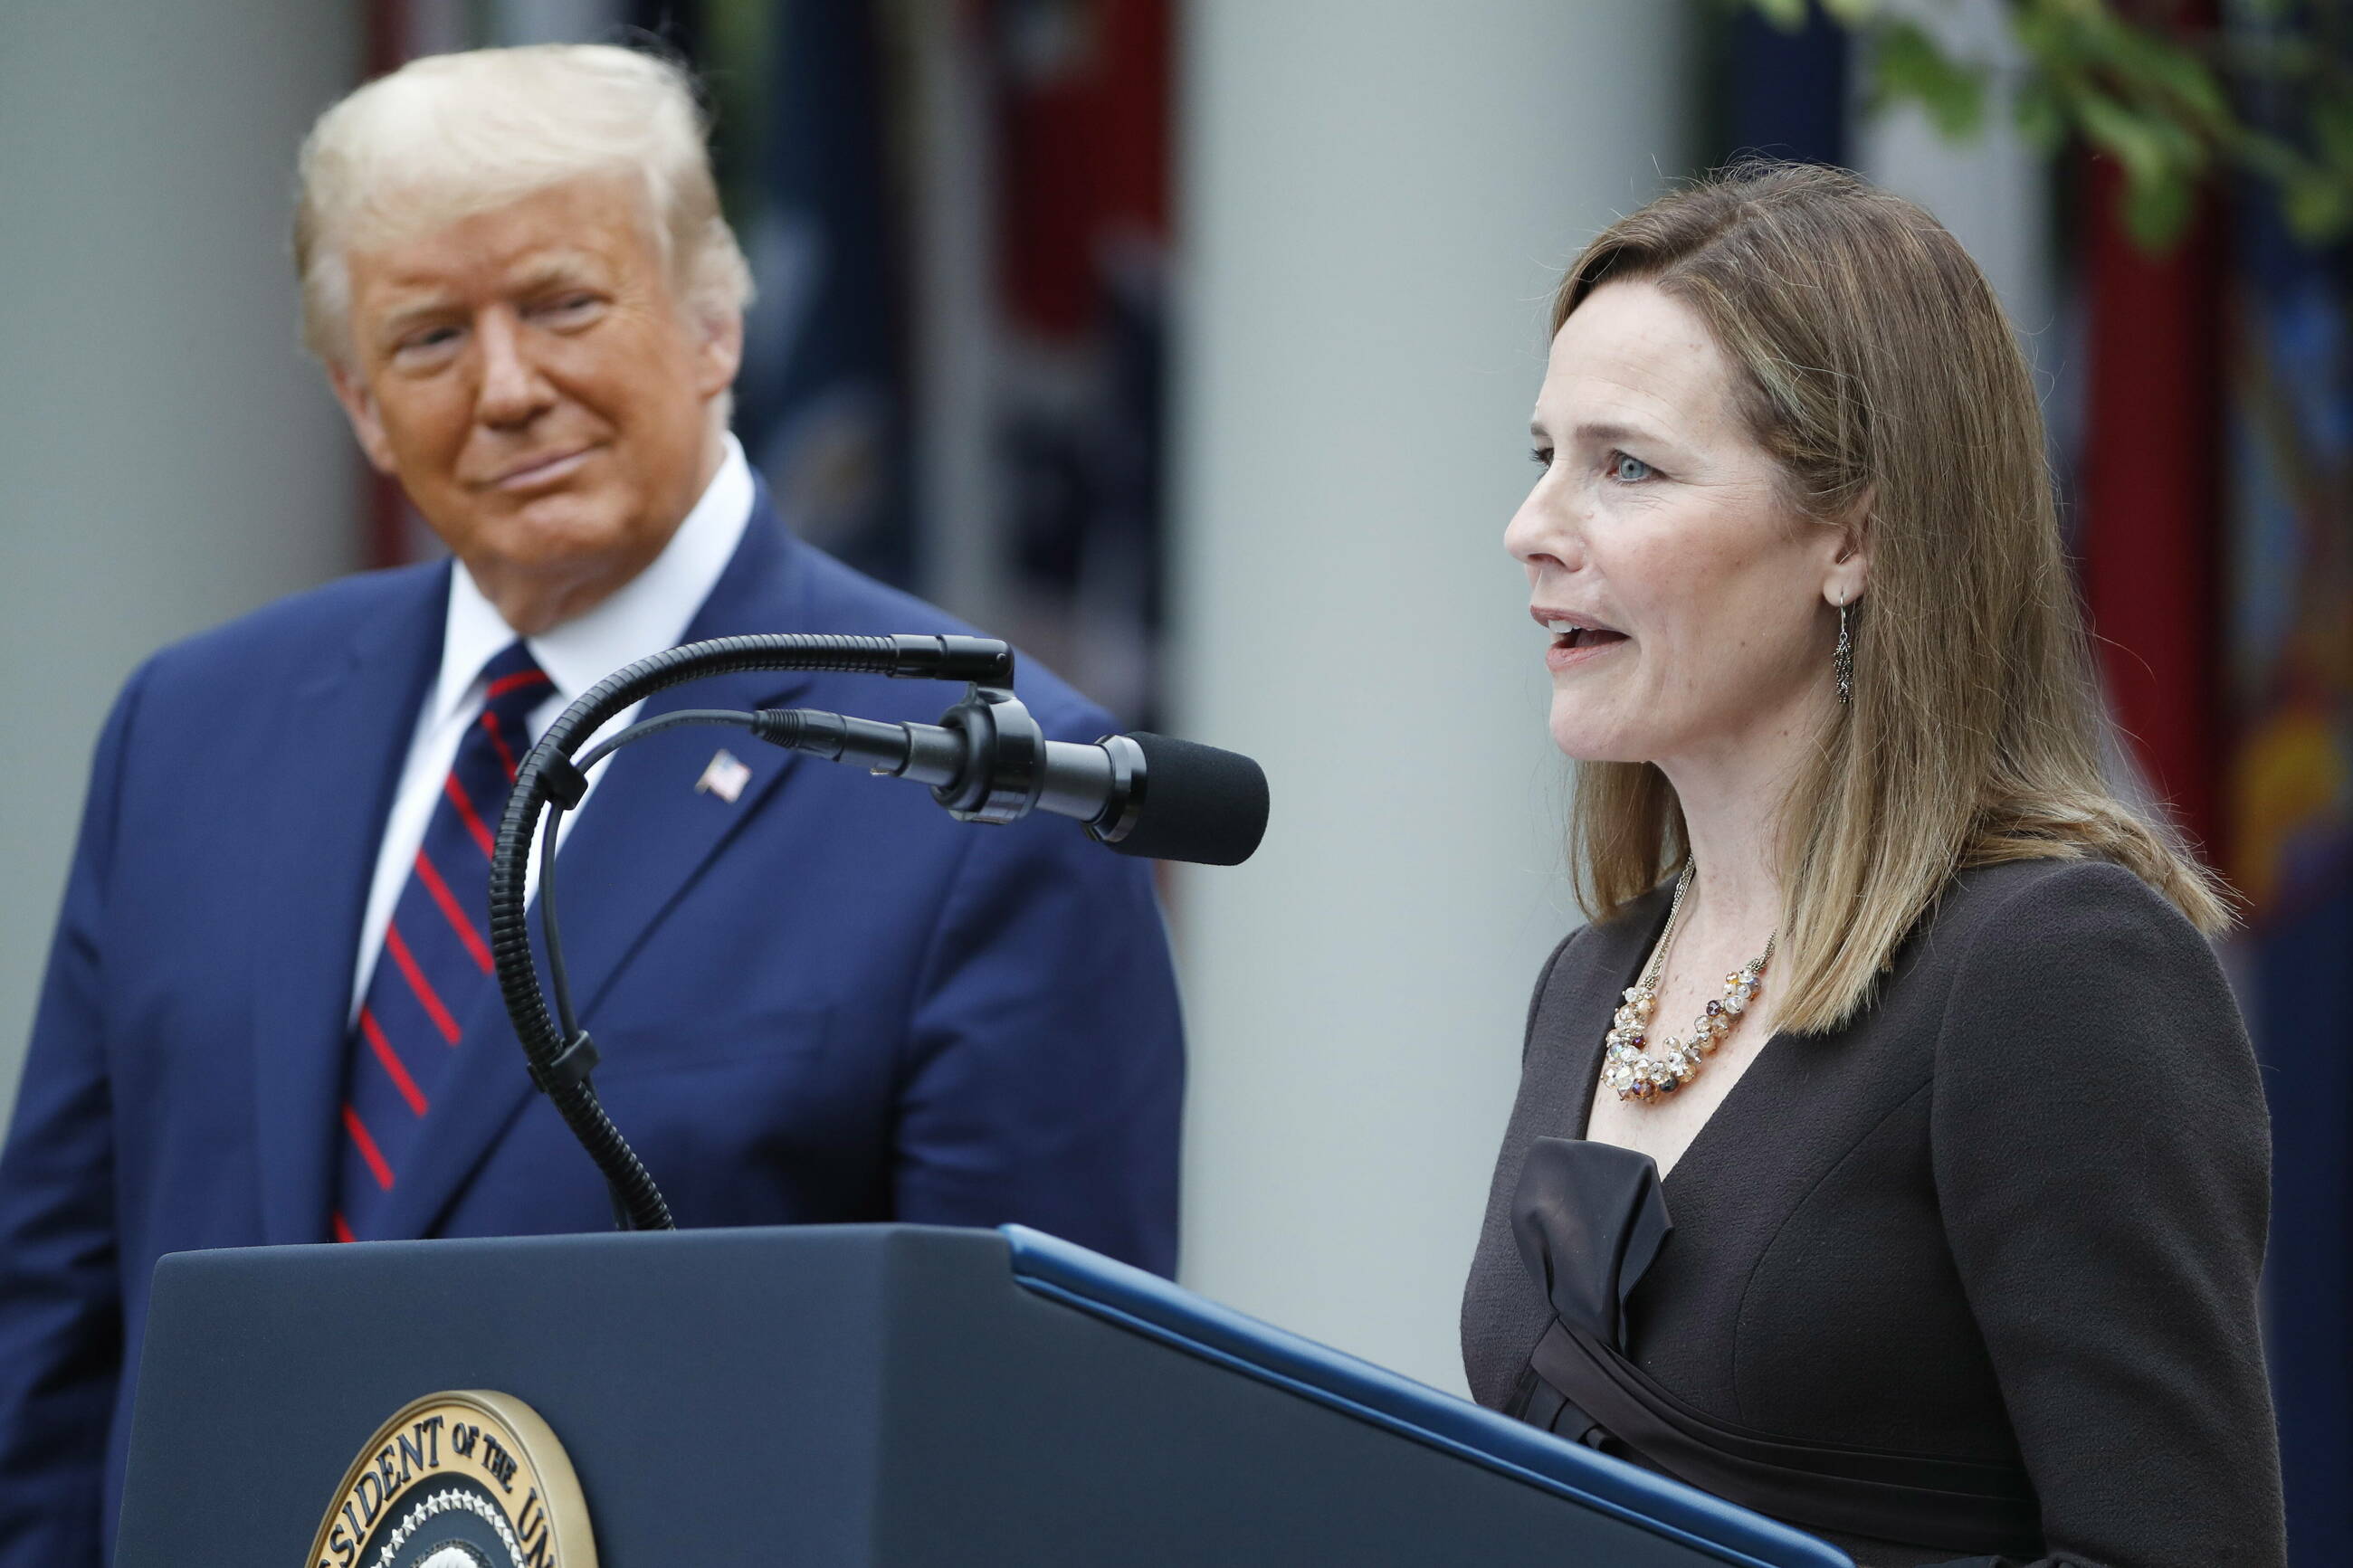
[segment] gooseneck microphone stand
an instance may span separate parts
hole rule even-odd
[[[758,714],[700,709],[661,715],[628,728],[575,763],[575,754],[607,721],[652,693],[702,678],[742,671],[807,670],[970,682],[970,701],[1009,700],[1015,661],[1007,644],[976,637],[765,635],[735,637],[682,646],[630,664],[602,680],[565,710],[522,762],[502,814],[490,871],[490,939],[501,990],[533,1081],[548,1097],[606,1177],[622,1229],[674,1229],[676,1224],[654,1178],[599,1104],[590,1076],[599,1057],[574,1014],[562,958],[552,876],[557,823],[550,819],[542,837],[541,906],[558,1011],[552,1017],[533,952],[527,923],[527,858],[543,814],[577,806],[586,791],[586,770],[618,746],[682,723],[725,723],[754,728]]]

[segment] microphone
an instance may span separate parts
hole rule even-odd
[[[963,820],[1006,824],[1040,808],[1082,821],[1089,837],[1123,854],[1219,865],[1237,865],[1255,852],[1268,819],[1265,776],[1250,758],[1154,734],[1113,734],[1087,746],[1050,742],[1012,691],[1014,651],[993,638],[934,635],[752,634],[709,639],[652,654],[613,673],[569,705],[522,761],[492,847],[490,901],[491,948],[503,1000],[532,1077],[607,1178],[623,1229],[674,1229],[675,1222],[656,1182],[599,1103],[590,1077],[599,1057],[572,1003],[556,913],[555,815],[582,804],[588,771],[618,748],[683,725],[738,725],[774,743],[930,785],[936,802]],[[969,682],[965,698],[934,725],[874,722],[818,710],[673,710],[639,721],[591,745],[595,733],[649,694],[708,676],[759,670],[806,670]],[[528,862],[535,840],[540,851],[539,908],[554,1006],[543,991],[525,899]]]
[[[977,686],[936,725],[875,721],[815,710],[770,710],[755,714],[752,732],[776,745],[931,786],[934,799],[961,820],[1007,824],[1038,809],[1080,821],[1090,837],[1122,855],[1219,866],[1237,865],[1249,858],[1261,840],[1269,812],[1268,788],[1261,768],[1248,756],[1179,739],[1144,732],[1113,734],[1089,744],[1047,740],[1029,710],[1008,690]]]

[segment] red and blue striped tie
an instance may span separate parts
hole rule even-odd
[[[526,716],[549,697],[549,679],[519,639],[484,666],[485,703],[463,737],[389,923],[351,1044],[333,1234],[339,1241],[379,1237],[380,1220],[415,1149],[457,1050],[496,1047],[496,1040],[466,1041],[460,1028],[494,982],[488,940],[488,875],[496,826],[530,737]]]

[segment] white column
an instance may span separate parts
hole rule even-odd
[[[120,0],[108,5],[34,5],[10,8],[0,66],[0,1113],[12,1100],[96,734],[112,694],[137,660],[158,646],[346,569],[356,556],[356,448],[296,338],[296,299],[287,237],[294,151],[311,119],[357,79],[358,6],[282,0],[219,6],[176,0]]]
[[[913,159],[914,303],[910,321],[915,363],[913,441],[921,593],[977,626],[999,628],[1008,617],[1000,507],[996,503],[992,420],[997,407],[996,180],[985,16],[965,7],[925,5],[893,13],[915,100]]]
[[[1686,167],[1683,7],[1647,1],[1203,0],[1186,10],[1176,673],[1185,733],[1261,757],[1275,797],[1266,847],[1246,868],[1184,874],[1173,889],[1192,1042],[1182,1279],[1213,1298],[1459,1391],[1458,1300],[1516,1075],[1525,1004],[1542,957],[1577,920],[1564,880],[1560,829],[1567,771],[1545,733],[1547,684],[1520,571],[1502,552],[1501,531],[1532,476],[1525,424],[1542,371],[1548,289],[1582,240]]]

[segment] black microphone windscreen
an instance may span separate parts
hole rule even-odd
[[[1248,756],[1179,739],[1142,732],[1131,733],[1146,763],[1142,798],[1134,825],[1123,839],[1107,847],[1124,855],[1219,866],[1238,865],[1251,856],[1262,838],[1269,814],[1269,789],[1261,768]]]

